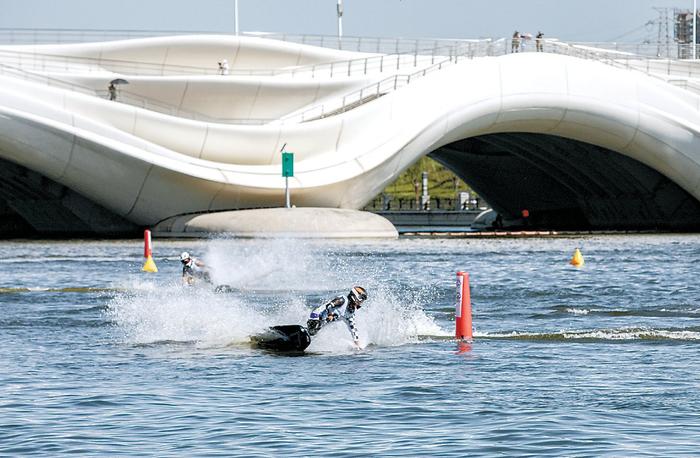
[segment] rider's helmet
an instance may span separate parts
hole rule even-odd
[[[359,308],[363,302],[367,299],[367,293],[364,287],[358,286],[354,286],[348,295],[348,299],[350,303],[354,305],[355,308]]]
[[[190,260],[190,256],[188,252],[184,251],[186,252],[182,252],[180,256],[180,260],[182,263],[186,263]]]

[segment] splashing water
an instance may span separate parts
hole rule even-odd
[[[213,281],[217,284],[231,285],[243,289],[255,289],[273,291],[331,290],[345,287],[343,276],[346,267],[341,258],[334,257],[332,252],[321,243],[301,240],[274,239],[268,240],[236,240],[217,239],[210,242],[206,255],[206,260],[211,269]]]
[[[206,251],[205,258],[215,284],[225,284],[232,287],[232,293],[215,293],[213,286],[184,287],[174,280],[166,284],[134,280],[125,292],[120,292],[111,300],[106,315],[115,325],[122,340],[129,344],[147,344],[161,342],[192,342],[201,347],[215,347],[248,343],[251,336],[261,332],[270,326],[285,324],[306,324],[310,307],[337,294],[345,294],[354,283],[368,286],[370,298],[356,315],[361,346],[392,346],[417,342],[421,336],[443,336],[447,335],[421,307],[433,298],[430,290],[405,293],[398,287],[382,283],[381,266],[368,266],[358,257],[335,252],[328,245],[304,241],[274,240],[236,241],[221,239],[211,241]],[[345,324],[339,322],[326,326],[312,341],[309,351],[319,353],[346,352],[355,348]]]
[[[403,303],[399,297],[392,295],[390,291],[379,289],[370,301],[357,312],[356,321],[362,349],[368,346],[386,347],[402,345],[409,343],[417,343],[421,336],[445,336],[449,335],[438,326],[417,303]],[[346,327],[343,323],[338,322],[324,327],[312,341],[308,351],[317,352],[340,352],[355,349],[351,337]]]
[[[218,294],[207,288],[164,285],[161,289],[141,288],[117,294],[111,301],[106,312],[107,316],[116,326],[123,341],[129,344],[145,344],[161,342],[193,342],[202,347],[216,347],[249,342],[250,336],[258,333],[270,326],[284,324],[305,324],[309,311],[305,298],[298,295],[268,295]],[[405,304],[389,291],[379,289],[356,315],[356,322],[359,330],[361,346],[393,346],[417,342],[420,336],[448,336],[424,311],[417,302]],[[342,322],[327,325],[313,340],[309,352],[345,352],[354,348],[349,331]]]
[[[260,314],[243,302],[234,297],[225,297],[201,288],[189,288],[181,286],[174,286],[156,291],[139,290],[117,295],[110,303],[107,312],[108,317],[116,324],[124,342],[132,344],[142,344],[168,341],[201,343],[207,346],[220,346],[235,342],[244,341],[256,324],[260,322]]]

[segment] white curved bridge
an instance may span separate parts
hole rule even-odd
[[[0,144],[2,211],[14,225],[27,225],[40,232],[123,233],[182,214],[284,205],[284,185],[280,163],[282,146],[295,153],[295,177],[289,181],[296,206],[360,209],[422,155],[429,154],[455,171],[509,221],[516,223],[522,209],[530,211],[529,224],[551,228],[700,229],[700,97],[695,93],[700,66],[692,61],[664,60],[549,41],[544,52],[505,54],[507,43],[496,41],[437,41],[390,53],[378,45],[375,53],[343,51],[260,37],[179,36],[67,45],[0,46]],[[118,86],[117,101],[107,100],[107,84],[117,77],[129,82]],[[216,62],[227,59],[229,74],[221,75]]]

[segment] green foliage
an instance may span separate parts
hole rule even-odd
[[[425,156],[409,168],[394,182],[385,188],[383,192],[396,198],[416,198],[415,183],[418,182],[418,193],[422,193],[422,172],[428,172],[429,195],[433,198],[455,198],[458,191],[471,191],[470,187],[460,179],[452,172],[431,158]]]

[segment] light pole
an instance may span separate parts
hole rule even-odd
[[[693,59],[697,59],[696,48],[696,43],[697,21],[697,0],[693,0],[693,24],[692,45]]]
[[[234,0],[234,6],[235,26],[235,35],[238,36],[239,34],[239,17],[238,0]]]
[[[343,9],[343,5],[342,0],[337,0],[337,8],[338,30],[338,36],[340,40],[342,37],[342,23]]]

